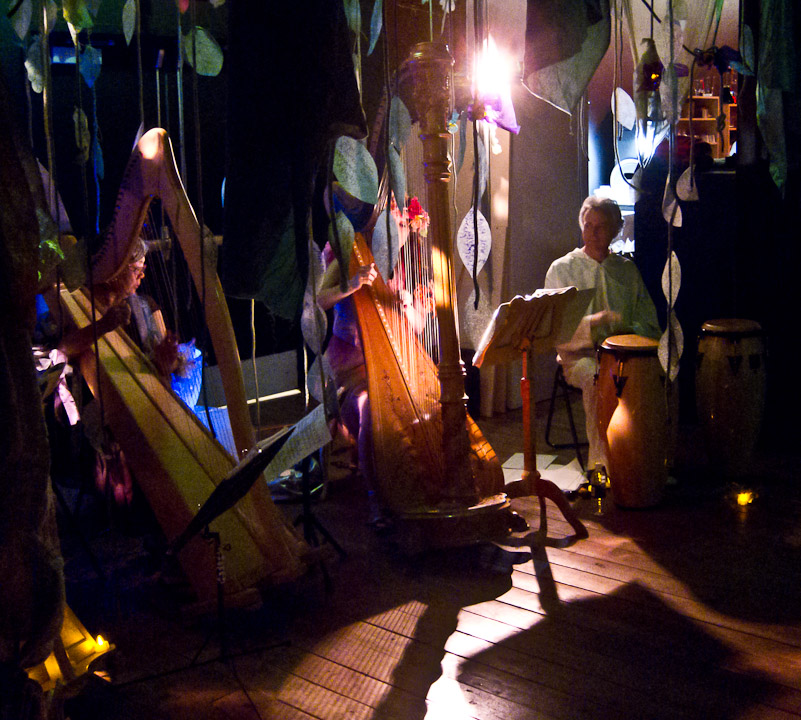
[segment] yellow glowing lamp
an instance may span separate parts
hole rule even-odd
[[[102,655],[114,649],[114,645],[109,643],[102,635],[93,638],[69,607],[65,606],[61,632],[54,642],[54,649],[45,661],[34,667],[26,669],[28,676],[40,684],[44,692],[48,692],[58,683],[66,685],[85,674],[92,662]]]
[[[736,501],[739,506],[746,506],[752,503],[755,498],[755,493],[752,491],[739,491],[736,496]]]

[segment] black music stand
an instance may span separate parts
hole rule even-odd
[[[542,477],[536,466],[536,447],[534,430],[536,417],[535,402],[531,396],[530,383],[527,370],[529,355],[534,352],[541,353],[554,350],[558,337],[575,328],[562,328],[563,316],[568,306],[579,298],[577,288],[571,287],[548,291],[543,291],[527,296],[518,296],[498,307],[481,340],[473,360],[473,365],[480,368],[482,364],[504,364],[515,360],[522,354],[521,394],[523,405],[524,465],[521,479],[507,484],[506,490],[510,497],[537,495],[540,505],[541,527],[546,527],[545,498],[552,500],[573,528],[577,538],[588,538],[588,531],[573,510],[561,489],[554,483]],[[573,318],[577,314],[574,306]]]
[[[291,426],[283,429],[251,450],[239,464],[232,469],[224,479],[220,482],[183,531],[171,544],[167,551],[167,558],[175,557],[195,535],[200,533],[204,539],[213,543],[216,563],[216,591],[218,630],[220,640],[220,651],[215,660],[224,660],[228,656],[225,629],[225,600],[224,595],[225,573],[220,534],[209,529],[210,523],[226,511],[235,506],[237,502],[243,498],[291,436],[295,426]],[[189,665],[192,666],[210,638],[207,638]]]

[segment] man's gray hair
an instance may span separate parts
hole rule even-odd
[[[579,225],[583,231],[585,216],[589,210],[596,210],[602,214],[606,220],[615,231],[615,235],[621,230],[624,224],[619,206],[613,199],[594,195],[590,195],[584,201],[581,207],[578,218]]]

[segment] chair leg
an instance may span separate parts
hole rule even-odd
[[[569,398],[569,390],[565,384],[563,387],[563,395],[565,399],[565,403],[570,427],[573,439],[573,445],[577,459],[583,471],[587,469],[582,458],[579,441]]]
[[[550,447],[554,448],[556,447],[550,439],[550,434],[553,416],[555,408],[556,395],[558,390],[561,368],[561,366],[559,366],[555,375],[549,406],[549,409],[546,422],[545,433],[545,438],[546,442]]]

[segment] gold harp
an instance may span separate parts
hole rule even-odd
[[[452,60],[444,45],[424,43],[416,46],[406,65],[413,79],[413,90],[423,145],[428,210],[431,216],[431,274],[438,332],[438,366],[434,364],[400,316],[386,283],[381,279],[353,294],[364,346],[373,427],[375,471],[380,494],[391,513],[413,529],[410,537],[427,545],[451,545],[504,536],[516,524],[504,488],[503,472],[494,452],[466,411],[464,377],[456,326],[448,188],[450,176],[447,123],[450,100],[449,77]],[[351,259],[351,270],[373,261],[363,237],[357,235]],[[396,328],[401,328],[403,339],[394,335]]]
[[[181,533],[217,485],[236,466],[233,458],[208,432],[181,400],[157,377],[150,362],[123,331],[114,331],[99,338],[99,380],[108,422],[169,541]],[[240,455],[254,447],[256,441],[248,410],[234,334],[212,253],[200,243],[212,244],[201,231],[178,174],[168,133],[157,128],[146,133],[138,142],[127,165],[118,196],[113,219],[93,267],[98,277],[111,276],[130,254],[152,200],[159,199],[186,258],[199,296],[205,298],[205,316],[220,372],[228,406],[234,440]],[[225,556],[225,593],[231,595],[251,592],[255,587],[289,581],[306,570],[302,560],[310,548],[296,535],[271,500],[265,483],[257,481],[248,493],[235,507],[219,516],[210,526],[228,550]],[[216,559],[212,545],[195,536],[179,554],[179,559],[200,601],[211,601],[216,595]],[[78,328],[90,324],[93,310],[85,291],[62,291],[60,299]]]

